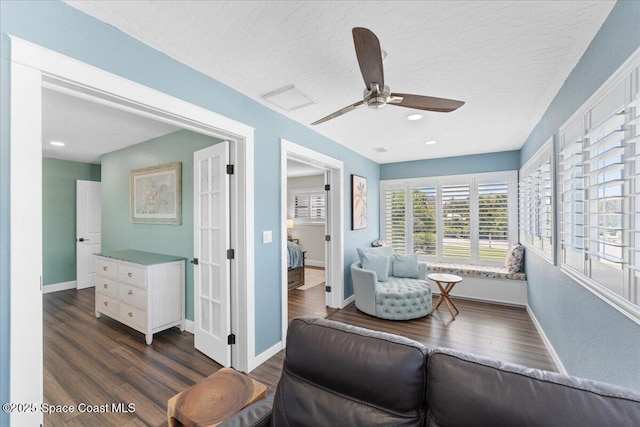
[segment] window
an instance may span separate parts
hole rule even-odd
[[[529,249],[533,250],[554,264],[554,230],[553,167],[553,143],[552,139],[544,144],[520,170],[519,195],[519,230],[520,242]]]
[[[638,86],[639,68],[632,71],[620,72],[604,86],[560,129],[558,169],[559,173],[559,243],[561,268],[579,281],[635,318],[640,320],[640,253],[640,152],[636,146],[640,141],[640,96]],[[640,61],[637,56],[635,68]]]
[[[516,191],[516,171],[449,177],[439,177],[401,181],[382,181],[381,190],[382,194],[381,233],[386,243],[399,253],[415,253],[428,260],[496,265],[504,263],[509,247],[517,242]]]
[[[295,190],[291,192],[292,214],[295,224],[324,224],[326,216],[326,192],[322,189],[313,189],[309,190]]]

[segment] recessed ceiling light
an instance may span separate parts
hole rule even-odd
[[[411,121],[415,121],[419,120],[423,118],[423,116],[424,115],[420,114],[415,113],[417,114],[413,114],[406,116],[407,120]]]
[[[433,145],[437,143],[437,141],[433,140],[428,140],[430,141],[426,141],[425,144],[428,145]]]
[[[56,146],[65,146],[65,143],[64,142],[56,141],[51,141],[50,144]]]

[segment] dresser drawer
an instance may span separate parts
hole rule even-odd
[[[96,273],[104,277],[114,278],[114,279],[118,277],[118,263],[115,261],[111,261],[104,258],[96,257]]]
[[[121,263],[118,267],[118,277],[121,282],[144,288],[146,287],[146,270],[145,268],[125,263]]]
[[[140,309],[124,303],[120,303],[119,310],[119,318],[128,323],[138,328],[145,329],[147,322],[147,318],[146,311]]]
[[[96,310],[113,316],[117,316],[119,312],[119,302],[115,299],[103,294],[97,293],[96,296]]]
[[[142,309],[146,309],[147,301],[147,292],[146,290],[124,284],[119,284],[119,300],[125,303]]]
[[[119,291],[118,292],[119,287],[118,283],[110,279],[101,276],[96,274],[95,284],[96,288],[96,292],[109,296],[113,298],[117,298]]]

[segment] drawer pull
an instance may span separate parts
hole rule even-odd
[[[131,278],[133,275],[130,271],[128,274],[128,278],[129,276]]]
[[[107,271],[108,267],[107,269],[107,266],[103,266],[103,271]]]
[[[130,289],[128,292],[128,295],[132,295],[133,293],[132,289],[131,291]]]
[[[104,303],[104,306],[108,306],[108,302],[106,300]]]
[[[131,311],[130,313],[129,311],[128,316],[132,318],[133,317],[133,313]]]
[[[103,287],[106,289],[108,289],[108,284],[104,283],[106,284],[103,284]]]

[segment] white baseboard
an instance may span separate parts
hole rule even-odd
[[[195,326],[194,321],[187,319],[185,319],[185,331],[190,333],[193,334],[194,334]]]
[[[77,280],[72,280],[74,281],[63,282],[54,284],[46,285],[43,286],[43,294],[49,293],[66,290],[72,289],[76,289],[77,285]]]
[[[343,301],[340,308],[342,309],[346,307],[348,305],[355,300],[355,295],[353,295],[349,297],[343,300]]]
[[[309,260],[305,260],[305,264],[306,266],[319,267],[325,268],[326,263],[323,261]]]
[[[263,363],[275,355],[284,348],[281,340],[271,347],[260,354],[249,360],[249,372],[256,368]]]
[[[526,309],[536,328],[552,358],[559,372],[563,374],[568,374],[560,358],[556,352],[554,348],[541,326],[530,307],[527,304]]]

